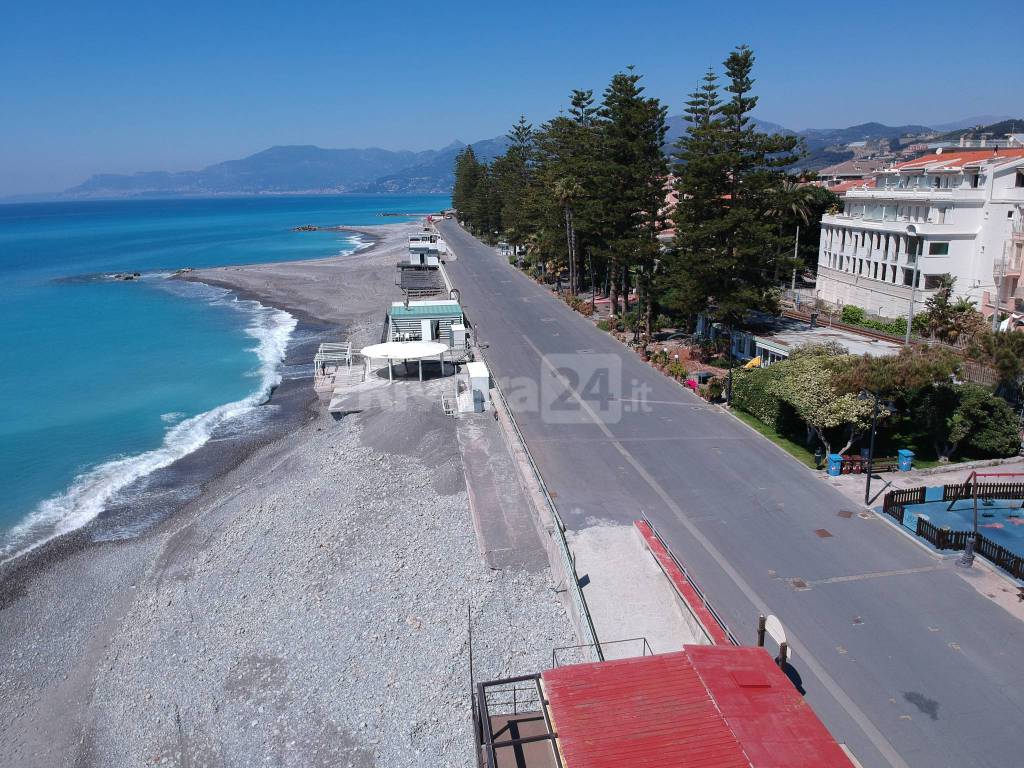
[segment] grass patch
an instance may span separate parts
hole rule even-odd
[[[733,408],[729,411],[735,416],[760,434],[774,443],[796,459],[812,469],[816,469],[814,454],[804,446],[785,437],[779,435],[771,428],[753,416],[737,408]]]

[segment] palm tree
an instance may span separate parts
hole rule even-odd
[[[778,218],[778,231],[781,239],[785,223],[796,221],[798,226],[808,226],[813,208],[814,198],[814,188],[808,184],[801,184],[788,177],[775,189],[774,202],[768,210],[769,215]],[[775,280],[779,277],[779,261],[776,257],[775,268]],[[793,264],[795,280],[796,264]]]
[[[573,220],[573,204],[584,194],[581,186],[573,177],[565,177],[556,180],[553,186],[553,192],[563,210],[568,251],[569,281],[569,287],[570,295],[575,295],[577,291],[577,277],[576,236]]]

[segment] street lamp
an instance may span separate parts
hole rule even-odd
[[[866,401],[869,397],[873,399],[873,409],[871,427],[871,433],[868,456],[866,484],[865,491],[865,505],[870,505],[870,490],[873,471],[873,460],[875,449],[875,443],[881,396],[877,393],[864,390],[859,394],[859,399]],[[886,409],[890,414],[896,411],[895,405],[891,403],[886,403]]]

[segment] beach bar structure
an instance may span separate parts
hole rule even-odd
[[[409,256],[408,263],[413,266],[430,267],[438,267],[447,252],[446,244],[435,231],[423,231],[409,236],[408,245]]]
[[[465,319],[460,303],[453,299],[436,299],[399,302],[393,302],[389,308],[383,341],[407,341],[414,340],[442,342],[454,351],[465,347]]]

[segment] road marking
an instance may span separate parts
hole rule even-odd
[[[565,378],[547,359],[543,352],[524,334],[522,338],[600,430],[608,437],[609,441],[671,511],[675,513],[680,522],[722,569],[759,612],[766,615],[772,613],[768,605],[695,524],[661,485],[624,446]],[[806,664],[838,703],[859,727],[893,768],[911,768],[888,740],[844,690],[827,672],[823,666],[795,636],[789,634],[789,645],[792,650],[803,658]]]
[[[934,565],[915,568],[884,571],[871,572],[860,574],[834,577],[808,581],[807,583],[811,585],[816,585],[851,582],[867,580],[871,579],[930,572],[944,569],[944,565]]]

